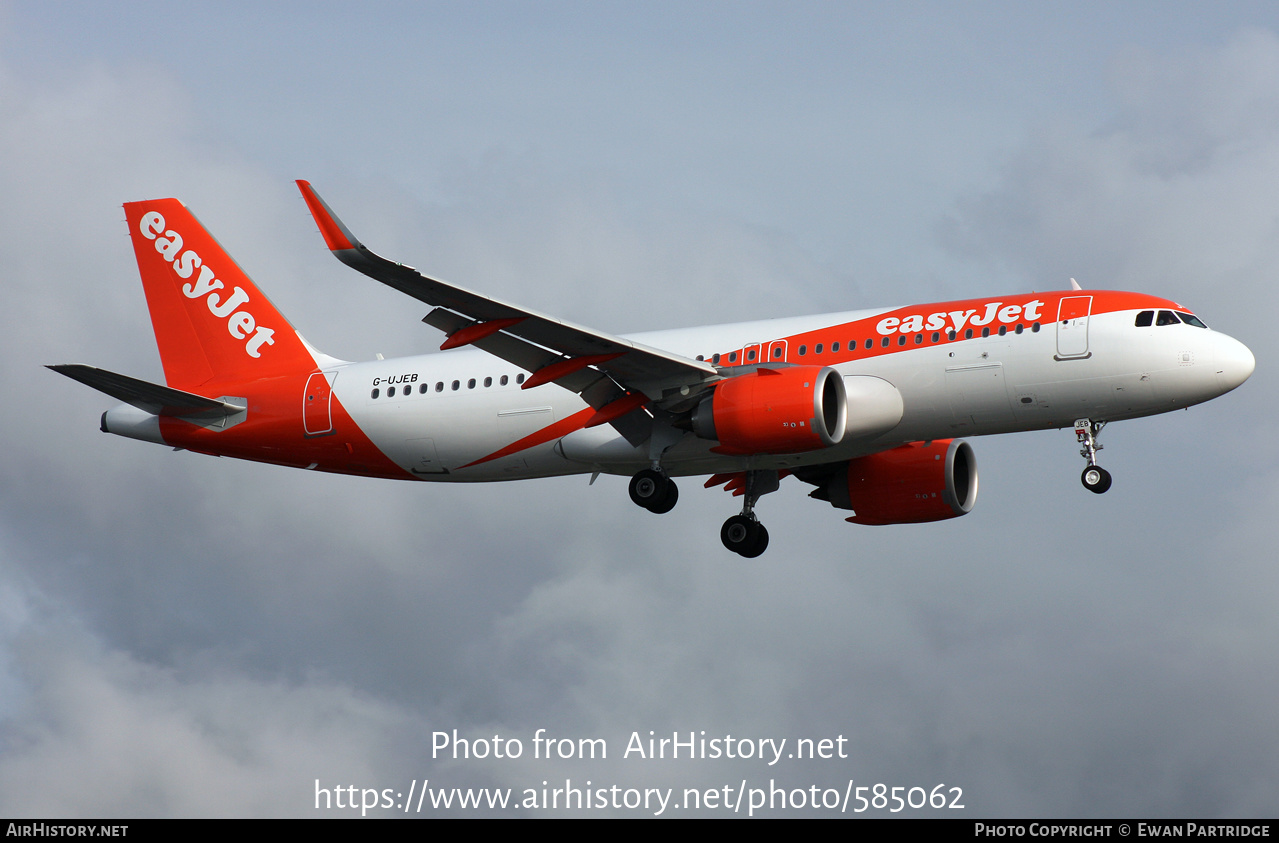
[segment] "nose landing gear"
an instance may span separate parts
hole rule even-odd
[[[1110,487],[1112,483],[1112,478],[1109,472],[1102,468],[1095,466],[1089,466],[1083,472],[1081,479],[1082,484],[1090,491],[1099,494],[1106,492]]]
[[[1074,421],[1077,440],[1081,445],[1080,454],[1089,462],[1081,476],[1081,482],[1086,489],[1097,494],[1105,493],[1112,486],[1112,478],[1109,472],[1097,465],[1096,452],[1103,448],[1097,441],[1100,432],[1107,422],[1103,420],[1094,422],[1086,418]]]

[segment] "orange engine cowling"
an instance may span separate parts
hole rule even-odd
[[[932,522],[957,517],[968,513],[975,503],[978,487],[978,474],[972,447],[962,440],[935,440],[929,443],[917,442],[849,461],[845,470],[837,472],[813,495],[829,500],[834,507],[854,510],[855,515],[845,520],[853,523],[879,525]]]
[[[795,366],[776,369],[763,368],[720,382],[692,413],[693,431],[700,437],[719,441],[716,452],[737,455],[764,453],[796,453],[821,449],[837,444],[844,436],[847,417],[847,399],[842,377],[830,367]]]

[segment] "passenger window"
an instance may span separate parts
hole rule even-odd
[[[509,381],[509,377],[506,375],[502,375],[499,382],[500,386],[504,386],[508,385]]]
[[[814,354],[822,354],[823,350],[823,343],[818,343],[814,349]]]
[[[866,350],[871,350],[873,347],[873,339],[868,338],[865,342],[865,346]]]
[[[460,387],[460,381],[454,380],[451,384],[451,391],[458,391]]]
[[[881,347],[887,348],[890,343],[890,337],[884,337],[881,342]]]
[[[729,363],[733,363],[737,361],[738,353],[735,351],[729,354]]]
[[[903,347],[906,343],[907,339],[906,335],[899,335],[898,340],[898,345]]]
[[[419,394],[426,394],[428,391],[428,384],[424,382],[419,386]]]
[[[1022,324],[1018,323],[1015,327],[1014,332],[1018,335],[1022,334],[1024,329]]]
[[[483,385],[487,388],[492,386],[493,381],[491,377],[486,377],[484,380]]]
[[[773,359],[781,359],[783,350],[781,345],[774,347],[773,352]]]
[[[998,332],[999,336],[1005,336],[1007,332],[1007,325],[1001,325]]]
[[[840,349],[840,343],[837,341],[832,344],[831,349],[831,353],[838,353]]]
[[[444,388],[444,382],[437,382],[435,386],[435,392],[442,392]]]
[[[798,352],[799,356],[805,356],[807,352],[807,345],[800,344]]]
[[[467,389],[474,389],[476,385],[476,379],[472,378],[468,380]]]
[[[1150,327],[1153,323],[1154,311],[1150,310],[1140,312],[1136,317],[1135,327]]]
[[[940,332],[933,332],[931,336],[931,342],[936,343],[940,340]]]
[[[965,339],[971,339],[973,336],[973,329],[970,328],[965,330]]]
[[[388,398],[395,396],[396,392],[396,387],[392,386],[388,388],[387,394]]]
[[[720,362],[721,356],[719,353],[715,353],[712,357],[712,361],[713,365],[718,365]]]
[[[516,378],[516,384],[523,384],[525,380],[525,373],[519,373]]]
[[[380,391],[378,388],[374,388],[371,393],[371,399],[376,399],[380,396]]]
[[[923,341],[923,334],[915,334],[915,344],[920,345]]]
[[[747,353],[747,359],[752,362],[755,361],[757,354],[757,349],[750,349]]]

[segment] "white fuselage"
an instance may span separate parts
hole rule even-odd
[[[904,408],[899,425],[872,438],[849,438],[834,447],[802,454],[727,456],[711,452],[715,443],[687,433],[661,460],[671,475],[792,467],[849,459],[906,442],[1070,426],[1079,417],[1116,420],[1156,414],[1206,401],[1238,386],[1252,372],[1253,358],[1244,345],[1224,334],[1186,324],[1134,327],[1135,309],[1095,314],[1079,330],[1050,319],[1037,329],[935,344],[925,332],[886,353],[828,363],[814,346],[800,358],[793,340],[785,350],[785,362],[831,366],[843,376],[874,376],[899,390]],[[326,367],[336,397],[382,453],[421,480],[488,481],[589,472],[629,474],[650,463],[648,448],[631,446],[609,424],[586,429],[565,421],[589,409],[580,397],[551,383],[524,391],[516,382],[521,370],[482,351],[463,349],[443,353]],[[646,333],[626,338],[692,358],[746,347],[868,320],[890,310],[884,309]],[[526,437],[536,438],[560,421],[572,429],[503,455],[492,455]],[[866,338],[831,335],[838,341],[862,343]]]

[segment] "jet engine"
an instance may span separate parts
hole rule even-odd
[[[974,453],[970,445],[962,440],[936,440],[929,442],[914,442],[886,451],[851,460],[826,480],[811,496],[828,501],[837,508],[853,510],[855,514],[846,520],[853,523],[876,525],[919,523],[949,519],[967,514],[975,503],[978,487],[978,476]]]
[[[722,381],[692,412],[692,430],[700,437],[721,442],[713,451],[731,455],[797,453],[831,447],[844,438],[847,415],[847,399],[843,379],[832,367],[794,366],[775,369],[763,368]]]

